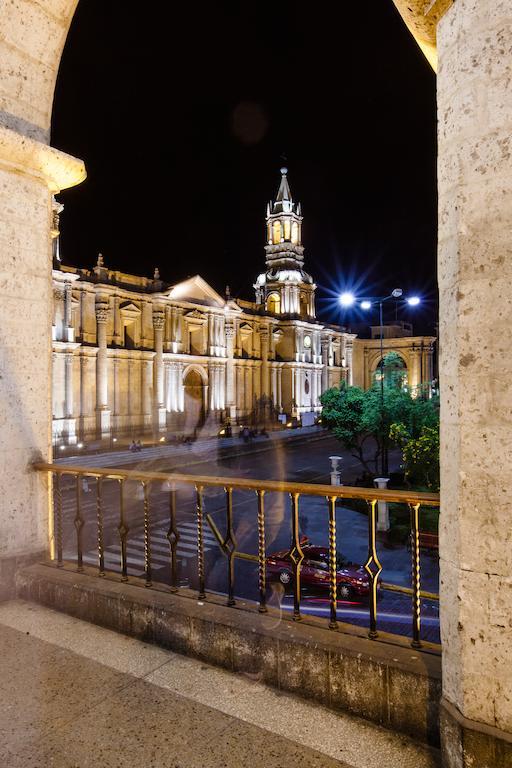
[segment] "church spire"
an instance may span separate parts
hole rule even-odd
[[[280,184],[276,199],[273,206],[272,211],[273,214],[280,213],[288,213],[292,212],[293,206],[293,201],[287,177],[288,170],[286,167],[282,167],[280,171],[282,175]]]
[[[306,318],[315,316],[314,303],[315,286],[311,276],[304,271],[304,249],[302,243],[302,219],[300,203],[294,202],[287,177],[288,171],[286,167],[282,167],[280,184],[276,198],[267,205],[266,218],[267,243],[265,247],[266,255],[266,271],[258,276],[255,288],[257,305],[263,305],[274,313],[296,315]]]

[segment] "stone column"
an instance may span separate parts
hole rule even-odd
[[[160,431],[164,431],[166,424],[166,412],[164,400],[164,375],[163,352],[163,336],[165,321],[165,317],[164,312],[160,309],[156,308],[153,312],[154,344],[155,353],[154,362],[154,390],[155,400],[154,404],[155,420],[155,427]]]
[[[277,370],[277,407],[280,412],[282,409],[282,368],[279,366]]]
[[[321,341],[322,365],[322,393],[326,391],[329,387],[329,338],[322,338]]]
[[[252,371],[251,367],[247,364],[244,370],[244,382],[245,404],[245,408],[249,413],[252,408]]]
[[[89,383],[88,378],[89,358],[85,355],[81,355],[80,359],[80,434],[83,439],[85,432],[85,420],[88,415],[88,401]]]
[[[311,405],[313,409],[317,404],[317,371],[313,368],[311,371]]]
[[[121,325],[120,308],[119,310],[120,303],[120,299],[116,296],[113,300],[113,342],[117,345],[121,345],[122,341]]]
[[[236,402],[234,357],[234,343],[235,331],[233,323],[230,322],[225,324],[226,350],[227,355],[226,366],[226,405],[230,419],[236,419]]]
[[[74,341],[74,330],[72,326],[72,287],[71,282],[67,281],[66,280],[64,288],[64,329],[65,341],[72,342]]]
[[[261,360],[262,361],[261,368],[261,396],[267,397],[270,395],[269,374],[269,367],[268,363],[269,353],[269,329],[265,327],[260,329]]]
[[[512,267],[510,225],[512,218],[512,103],[510,87],[512,76],[512,31],[510,2],[457,0],[438,25],[439,58],[438,95],[439,153],[439,243],[441,442],[440,597],[443,680],[441,731],[444,765],[448,768],[487,766],[502,768],[511,764],[512,712],[512,530],[511,523],[512,473],[510,462],[512,439],[512,361],[509,338],[512,321]]]
[[[73,367],[74,361],[72,352],[65,352],[65,408],[66,430],[66,439],[69,444],[74,444],[77,442],[76,429],[74,414],[73,391]]]
[[[114,421],[113,428],[118,428],[119,424],[118,423],[121,412],[120,403],[120,379],[119,368],[122,361],[118,357],[112,359],[113,380],[114,388],[114,394],[113,411]]]
[[[177,384],[178,406],[178,410],[183,413],[184,409],[184,404],[185,394],[183,378],[183,363],[179,361],[178,366],[177,375],[178,379]]]
[[[353,386],[353,339],[346,339],[345,346],[345,355],[347,370],[347,382],[349,386]]]
[[[142,407],[144,423],[147,427],[151,424],[152,398],[153,360],[143,360],[142,365]]]
[[[109,312],[109,307],[107,297],[100,297],[97,299],[95,308],[96,312],[97,330],[97,345],[98,349],[96,361],[96,400],[97,430],[98,436],[104,438],[108,436],[110,431],[111,425],[110,418],[111,414],[108,405],[108,370],[107,347],[107,323]]]

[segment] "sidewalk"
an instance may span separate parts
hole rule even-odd
[[[268,437],[257,436],[246,443],[237,436],[229,438],[212,437],[201,439],[189,444],[160,444],[144,447],[141,452],[133,453],[129,449],[89,453],[85,451],[81,451],[75,447],[74,451],[68,449],[64,452],[54,450],[54,459],[56,463],[75,465],[86,465],[90,467],[114,467],[128,465],[156,459],[171,459],[177,462],[201,461],[212,455],[213,451],[219,452],[223,458],[236,454],[243,455],[268,450],[280,442],[295,442],[309,439],[318,440],[331,435],[319,426],[313,426],[294,429],[277,430],[269,433]]]
[[[190,768],[236,768],[249,765],[253,768],[429,768],[437,766],[438,753],[376,726],[272,690],[248,677],[239,677],[197,661],[94,626],[31,603],[14,601],[0,604],[0,764],[9,768]]]

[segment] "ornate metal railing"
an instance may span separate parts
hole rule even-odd
[[[82,505],[83,484],[92,478],[96,483],[95,520],[96,534],[97,572],[100,577],[106,576],[105,557],[104,485],[107,480],[118,482],[118,503],[119,571],[122,581],[128,581],[128,547],[130,528],[125,515],[125,483],[133,480],[141,489],[142,514],[140,523],[143,528],[144,552],[144,585],[150,589],[153,585],[151,534],[152,524],[150,489],[151,485],[162,484],[168,494],[168,530],[170,581],[168,585],[172,592],[179,591],[177,551],[180,536],[177,520],[177,488],[191,486],[195,493],[196,552],[198,599],[206,599],[206,580],[204,546],[204,525],[208,525],[227,561],[227,605],[235,606],[235,559],[248,560],[258,564],[258,611],[267,612],[267,567],[265,495],[269,493],[288,493],[291,503],[291,541],[287,555],[292,573],[293,599],[293,621],[301,620],[301,567],[304,557],[301,541],[299,513],[299,501],[302,496],[326,498],[329,551],[329,629],[338,630],[338,605],[336,504],[339,499],[363,500],[368,506],[368,555],[364,565],[369,585],[369,639],[379,638],[377,597],[379,587],[408,595],[412,598],[412,644],[416,649],[422,647],[421,631],[422,599],[438,600],[438,594],[421,590],[420,506],[439,507],[439,494],[351,487],[255,480],[243,478],[199,476],[182,474],[35,463],[34,469],[52,474],[54,481],[54,524],[51,534],[51,558],[62,568],[67,560],[75,564],[78,572],[84,572],[83,528],[86,522]],[[377,549],[376,507],[379,501],[408,504],[410,516],[411,588],[381,581],[382,566]],[[257,530],[257,555],[238,551],[233,522],[233,490],[255,492],[255,526]],[[76,556],[65,558],[63,544],[63,505],[62,476],[74,478],[75,505],[73,521],[76,541]],[[209,488],[222,488],[225,496],[225,536],[221,533],[211,514],[204,508],[204,491]],[[134,583],[140,583],[140,578],[134,577]]]

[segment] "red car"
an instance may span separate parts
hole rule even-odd
[[[348,600],[363,601],[368,598],[370,590],[370,583],[368,575],[363,566],[348,561],[338,552],[337,557],[337,597],[341,600]],[[329,548],[306,544],[301,546],[304,556],[301,567],[301,588],[305,590],[329,590]],[[266,561],[268,578],[272,580],[278,580],[287,588],[293,583],[293,573],[290,561],[287,557],[287,551],[283,550],[267,557]],[[377,583],[377,588],[380,589],[380,579]]]

